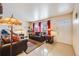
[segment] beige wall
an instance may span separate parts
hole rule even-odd
[[[74,50],[76,55],[79,55],[79,4],[76,4],[73,12],[73,44]],[[75,15],[77,12],[78,14],[78,18],[76,20]]]
[[[72,14],[70,13],[71,14],[62,15],[57,17],[51,18],[52,22],[52,27],[54,30],[52,31],[56,32],[54,41],[57,42],[65,43],[68,44],[72,45],[72,31],[71,33],[72,29]]]

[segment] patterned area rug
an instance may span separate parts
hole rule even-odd
[[[27,44],[28,46],[27,51],[26,49],[26,54],[27,54],[31,52],[42,45],[43,43],[33,40],[30,39]]]

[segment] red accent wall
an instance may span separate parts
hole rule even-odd
[[[48,29],[51,29],[51,24],[50,20],[47,21]],[[48,30],[48,35],[51,35],[51,30]]]

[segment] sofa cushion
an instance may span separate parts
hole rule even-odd
[[[10,39],[5,38],[3,39],[2,39],[4,44],[10,43]]]
[[[19,36],[12,36],[13,42],[18,42],[19,40]]]

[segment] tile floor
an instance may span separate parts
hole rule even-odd
[[[26,54],[23,52],[17,56],[74,56],[74,51],[72,46],[70,45],[65,44],[61,43],[56,43],[50,44],[44,43],[44,44],[37,48],[33,51],[28,54]]]

